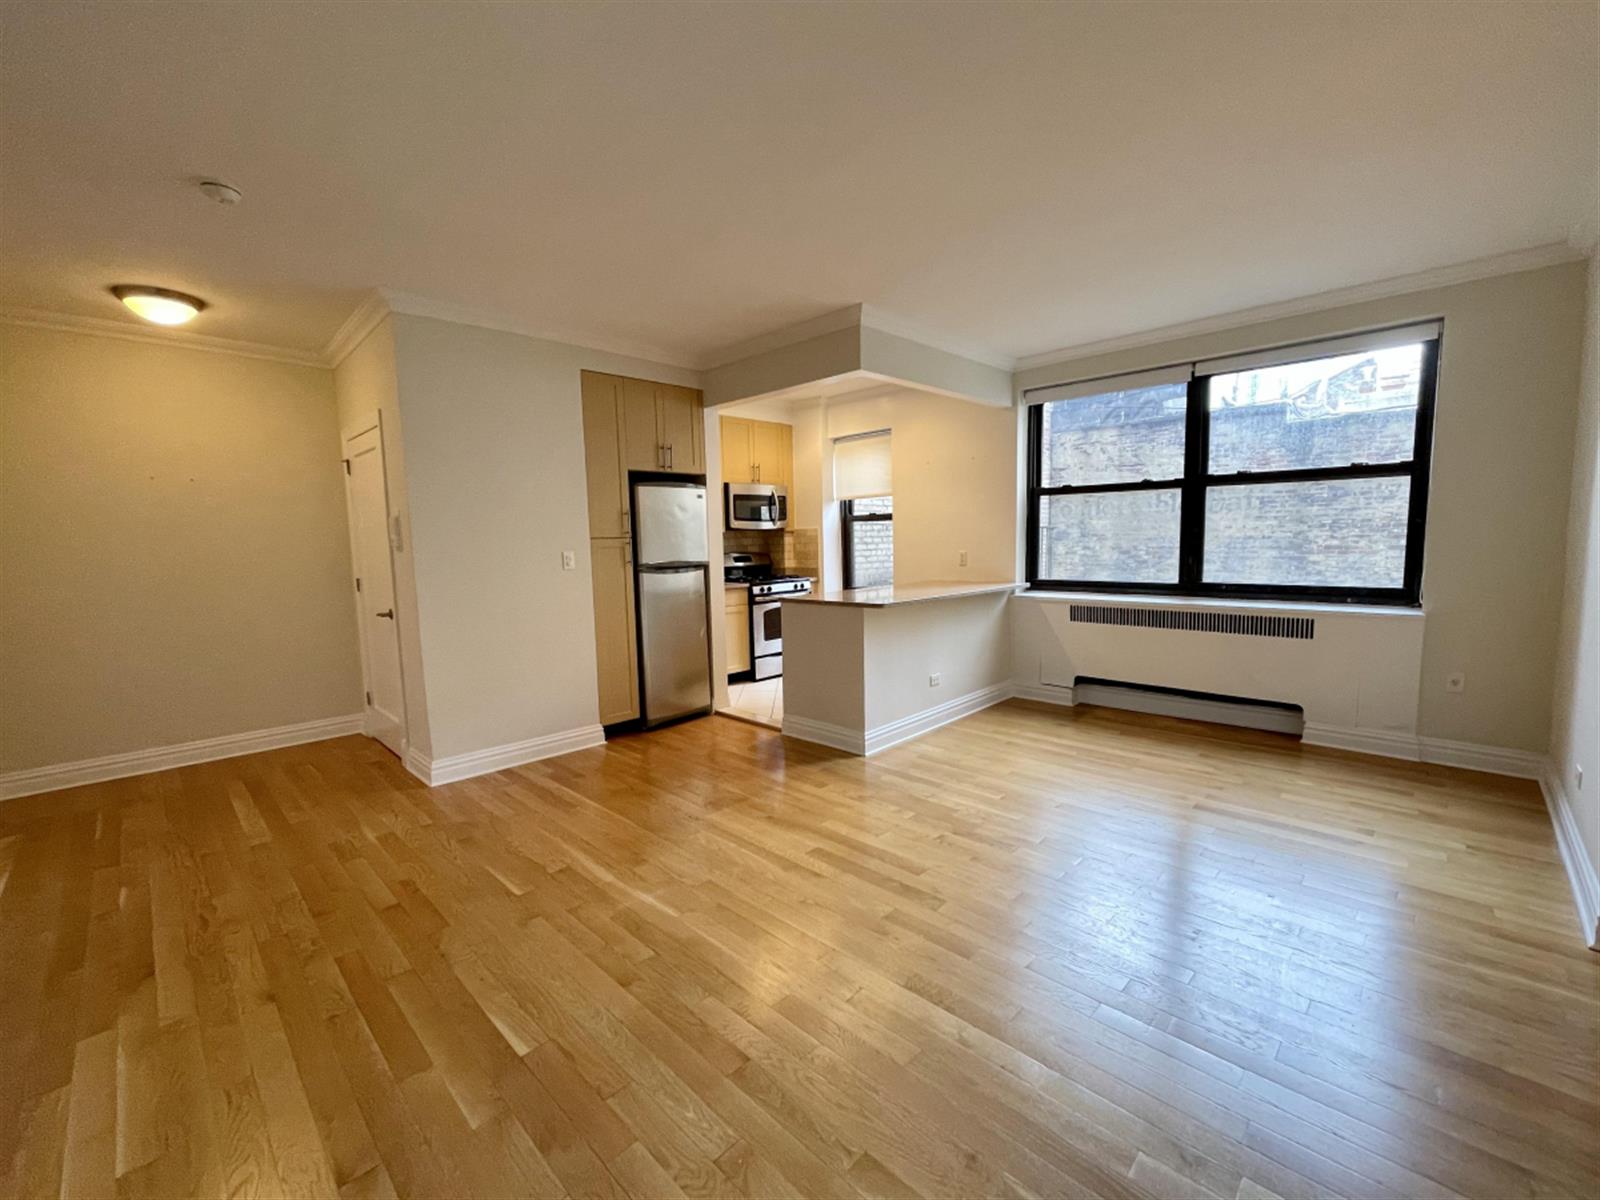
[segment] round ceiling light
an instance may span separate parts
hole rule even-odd
[[[138,316],[154,323],[170,326],[185,324],[206,307],[205,302],[193,296],[163,288],[140,285],[116,285],[110,289],[113,295]]]

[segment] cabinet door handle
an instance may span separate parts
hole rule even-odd
[[[394,620],[394,610],[391,608],[384,611],[374,613],[376,617]]]
[[[667,446],[667,466],[669,470],[674,468],[674,445],[669,443]]]
[[[665,464],[665,455],[664,446],[658,443],[657,452],[657,462],[658,468],[664,468]]]

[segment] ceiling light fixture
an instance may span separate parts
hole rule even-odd
[[[238,188],[219,180],[205,179],[198,182],[198,189],[208,198],[222,205],[230,205],[237,204],[243,196]]]
[[[170,326],[185,324],[206,307],[206,303],[198,298],[173,290],[143,285],[116,285],[110,289],[113,295],[138,316],[154,323]]]

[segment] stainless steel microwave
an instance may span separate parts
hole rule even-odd
[[[726,528],[731,530],[748,529],[783,529],[787,523],[787,490],[784,486],[755,483],[725,483]]]

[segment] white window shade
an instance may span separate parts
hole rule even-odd
[[[1024,393],[1025,404],[1031,405],[1140,389],[1187,382],[1191,379],[1193,372],[1189,363],[1128,374],[1096,378],[1030,389]]]
[[[1442,330],[1442,322],[1434,321],[1349,336],[1281,347],[1202,361],[1195,364],[1195,373],[1202,375],[1227,374],[1316,359],[1361,353],[1438,339]]]
[[[834,476],[836,499],[853,500],[892,495],[891,440],[888,430],[871,433],[836,440],[834,444]]]

